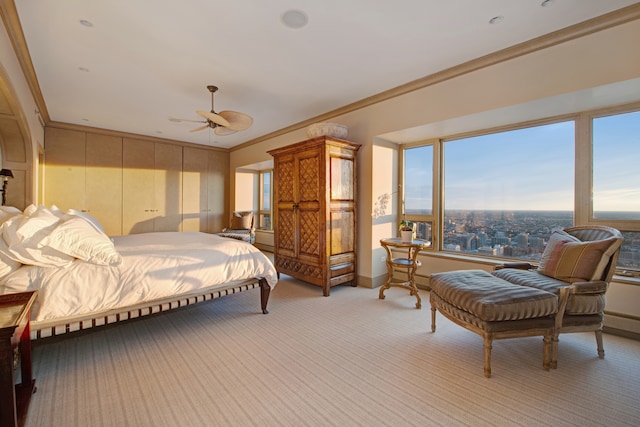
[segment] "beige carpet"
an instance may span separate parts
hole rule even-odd
[[[269,315],[259,314],[259,290],[241,293],[161,315],[103,328],[86,334],[35,344],[34,369],[38,390],[32,399],[26,426],[396,426],[491,426],[605,426],[640,425],[640,342],[605,334],[606,359],[598,360],[593,333],[561,335],[558,370],[542,371],[542,338],[524,338],[494,342],[492,379],[484,378],[482,339],[439,316],[437,333],[431,334],[428,295],[423,292],[424,309],[415,310],[415,299],[399,288],[388,289],[385,300],[377,299],[377,290],[346,287],[333,288],[330,297],[323,297],[319,288],[284,277],[272,293]]]

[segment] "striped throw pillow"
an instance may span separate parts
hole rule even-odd
[[[622,243],[615,238],[584,242],[563,231],[554,231],[551,235],[543,253],[538,269],[540,273],[553,278],[571,283],[597,280],[601,280],[604,271],[611,257]]]

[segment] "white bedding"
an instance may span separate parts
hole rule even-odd
[[[277,284],[277,274],[270,260],[255,247],[245,242],[198,232],[159,232],[113,237],[115,248],[122,258],[122,263],[116,266],[100,265],[76,259],[64,267],[25,265],[0,280],[0,294],[35,290],[39,291],[38,301],[32,311],[32,321],[46,321],[130,306],[162,298],[177,296],[197,289],[244,279],[259,277],[265,278],[272,289]]]

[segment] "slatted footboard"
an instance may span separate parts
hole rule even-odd
[[[97,327],[150,315],[160,313],[233,294],[257,288],[261,288],[261,309],[264,314],[268,313],[267,306],[270,293],[270,287],[265,278],[255,278],[197,290],[187,294],[183,294],[168,298],[155,300],[128,307],[123,307],[98,313],[92,313],[84,315],[39,322],[31,321],[31,339],[34,340]]]

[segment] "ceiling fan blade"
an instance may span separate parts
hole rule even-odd
[[[229,128],[220,126],[217,126],[214,130],[215,134],[219,136],[223,136],[233,134],[237,132],[236,130],[233,130]]]
[[[219,115],[212,112],[200,110],[197,110],[196,113],[205,118],[219,125],[227,127],[230,125],[229,121],[223,117]]]
[[[241,131],[246,129],[250,127],[253,122],[253,118],[251,116],[235,111],[226,110],[220,112],[219,115],[228,121],[231,124],[225,127],[231,130],[237,131]]]
[[[190,130],[189,132],[195,132],[200,131],[206,129],[210,127],[209,124],[206,124],[206,125],[196,128]]]
[[[168,120],[176,123],[183,122],[202,123],[207,123],[206,121],[200,120],[196,120],[177,118],[172,117]]]

